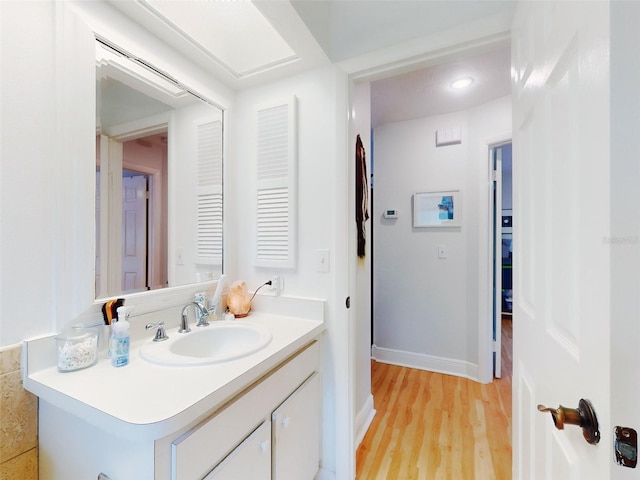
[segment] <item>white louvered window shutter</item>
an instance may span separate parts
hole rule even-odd
[[[297,247],[296,243],[297,225],[297,148],[296,143],[297,133],[296,100],[294,96],[288,100],[261,107],[257,112],[257,169],[256,235],[255,266],[263,267],[292,268],[296,266]]]
[[[201,264],[216,265],[222,265],[223,235],[223,171],[222,124],[220,120],[197,124],[197,263]]]

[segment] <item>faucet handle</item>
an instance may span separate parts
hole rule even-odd
[[[194,302],[196,306],[196,312],[197,322],[196,327],[201,327],[210,325],[209,321],[209,311],[201,304],[197,302]]]
[[[145,326],[145,330],[150,330],[154,328],[158,328],[157,329],[155,336],[153,340],[154,342],[158,342],[166,340],[169,338],[165,330],[163,320],[155,323],[150,323]]]

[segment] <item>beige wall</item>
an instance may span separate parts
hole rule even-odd
[[[21,344],[0,348],[0,480],[16,479],[31,480],[38,478],[38,438],[37,397],[24,390],[22,383],[20,367],[21,351]]]

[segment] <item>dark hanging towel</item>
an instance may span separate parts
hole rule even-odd
[[[368,211],[368,187],[366,167],[366,156],[364,147],[361,140],[360,135],[357,135],[356,146],[356,213],[357,233],[358,237],[357,242],[357,255],[361,258],[365,256],[365,221],[369,218]]]

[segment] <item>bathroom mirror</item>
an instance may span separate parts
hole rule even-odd
[[[184,285],[215,279],[222,273],[223,163],[223,111],[168,74],[99,37],[96,43],[96,239],[95,287],[96,299],[155,289]]]

